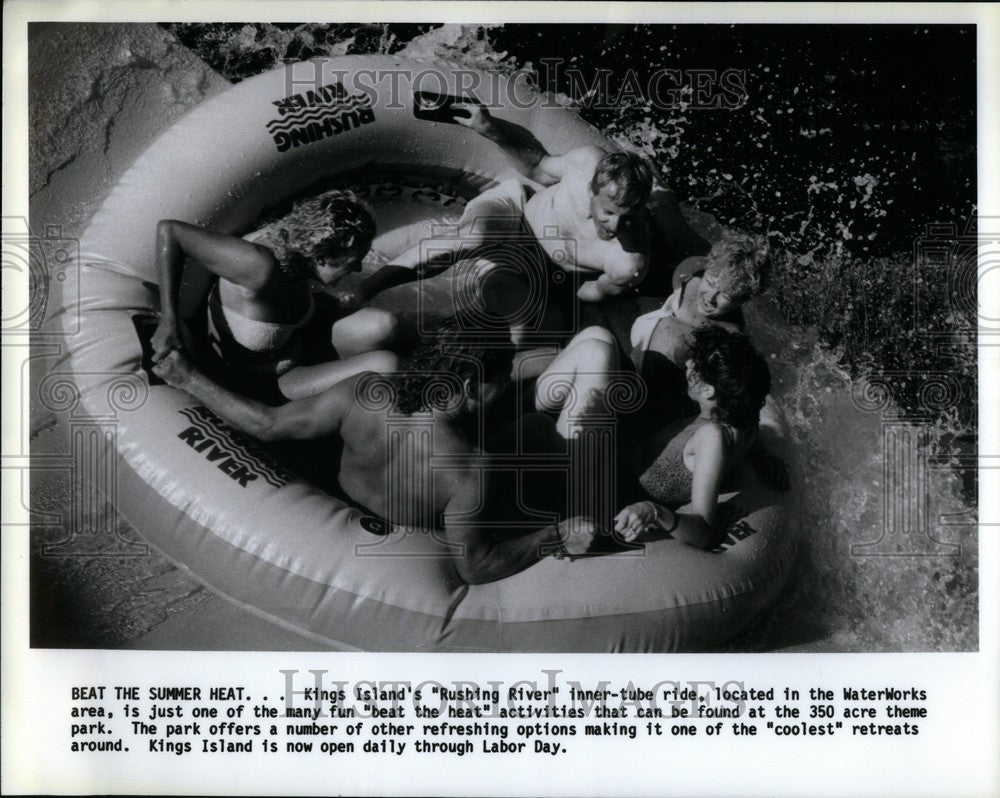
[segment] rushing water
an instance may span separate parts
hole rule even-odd
[[[961,468],[975,438],[975,353],[969,305],[937,290],[920,317],[913,300],[922,297],[915,260],[929,223],[952,223],[961,233],[975,209],[975,34],[971,28],[905,26],[776,27],[763,26],[476,26],[211,24],[167,27],[183,44],[233,82],[302,57],[351,53],[395,53],[510,73],[520,69],[619,143],[649,155],[680,200],[732,226],[767,233],[780,256],[771,291],[747,313],[751,334],[770,359],[776,389],[801,455],[797,474],[802,498],[800,561],[776,607],[731,647],[740,650],[965,650],[977,647],[978,591],[974,477]],[[904,524],[890,511],[901,490],[898,474],[923,467],[928,475],[926,513]],[[891,461],[893,441],[908,435],[919,444],[914,462]],[[665,69],[672,93],[650,97],[651,80]],[[950,262],[929,273],[930,288],[949,284]],[[945,351],[926,334],[931,329],[950,334]]]

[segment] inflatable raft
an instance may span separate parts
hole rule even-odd
[[[477,98],[501,117],[526,127],[552,153],[587,143],[609,146],[596,130],[565,109],[549,104],[523,80],[384,57],[346,57],[297,64],[244,82],[193,110],[164,133],[135,163],[107,198],[82,237],[81,291],[65,295],[56,315],[62,322],[80,413],[113,418],[117,509],[151,544],[209,588],[262,617],[301,633],[312,644],[347,650],[526,652],[636,652],[705,650],[735,635],[774,597],[793,559],[795,516],[789,495],[774,494],[747,468],[740,473],[736,491],[721,496],[728,522],[726,541],[715,551],[696,550],[666,539],[637,550],[569,561],[549,558],[508,579],[476,587],[463,584],[436,534],[394,529],[299,477],[179,390],[149,383],[136,322],[159,312],[154,252],[155,223],[162,218],[181,219],[239,235],[252,230],[266,212],[323,180],[338,179],[364,193],[376,211],[379,233],[373,249],[391,257],[416,243],[433,221],[455,221],[465,200],[510,175],[510,164],[494,143],[420,111],[421,93]],[[770,404],[761,425],[766,443],[780,451],[787,443]]]

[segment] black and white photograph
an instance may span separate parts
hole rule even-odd
[[[976,33],[974,26],[755,26],[171,24],[35,24],[29,30],[31,244],[42,341],[61,339],[59,355],[32,358],[32,450],[64,457],[32,480],[32,645],[44,646],[199,648],[325,647],[399,651],[956,651],[977,649],[976,438]],[[919,68],[930,51],[938,68]]]
[[[167,4],[159,19],[57,14],[27,21],[22,53],[27,130],[18,173],[26,206],[4,201],[4,409],[4,558],[18,558],[25,648],[41,659],[91,653],[96,664],[71,681],[74,701],[131,718],[113,662],[186,663],[153,683],[149,698],[200,712],[193,662],[266,662],[278,696],[212,693],[267,718],[270,704],[291,713],[294,676],[270,663],[353,663],[472,663],[461,689],[434,688],[436,701],[498,706],[516,694],[486,689],[484,662],[533,662],[525,679],[550,679],[545,700],[585,698],[623,719],[596,733],[654,738],[656,692],[639,688],[575,692],[535,664],[594,654],[594,673],[623,685],[637,668],[669,672],[679,653],[734,663],[728,684],[706,675],[702,695],[662,691],[663,700],[691,701],[690,735],[751,723],[775,735],[771,711],[800,697],[791,676],[825,655],[964,655],[966,667],[995,659],[995,630],[981,616],[980,548],[994,528],[979,506],[993,451],[980,445],[980,423],[995,429],[996,399],[979,398],[1000,325],[984,308],[1000,246],[1000,207],[983,203],[997,131],[983,144],[984,43],[996,48],[997,18],[932,13],[919,23],[893,13],[749,18],[723,3],[701,18],[632,6],[619,18],[576,3],[554,18],[472,5],[421,13],[340,5],[304,4],[300,18],[281,8],[221,3],[217,16]],[[823,735],[914,734],[935,698],[902,669],[858,686],[885,689],[877,714],[854,716],[849,691],[817,692],[786,734]],[[154,753],[231,752],[227,768],[275,749],[261,730],[159,740],[148,701],[130,732]],[[482,720],[482,755],[524,745],[564,766],[574,753],[555,725],[523,744]],[[422,742],[399,730],[379,741],[388,764],[433,751],[438,768],[466,742]],[[72,739],[127,766],[128,736],[73,720]],[[625,783],[622,794],[688,794],[694,781]],[[314,687],[342,717],[360,688],[330,691],[319,674]],[[765,663],[778,663],[771,693],[748,688]],[[369,695],[407,703],[411,723],[421,689]],[[895,725],[858,732],[857,716]],[[378,779],[351,788],[375,795]],[[115,791],[102,780],[82,791]]]

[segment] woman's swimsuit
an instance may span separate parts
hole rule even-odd
[[[228,368],[274,375],[281,375],[299,363],[302,345],[300,333],[312,319],[316,307],[310,292],[308,309],[300,320],[292,324],[279,324],[251,319],[223,305],[220,297],[218,280],[210,292],[208,303],[208,335],[211,348]]]
[[[640,455],[637,467],[638,481],[646,493],[658,503],[675,508],[690,501],[692,497],[693,475],[684,462],[684,449],[696,432],[706,424],[719,423],[700,417],[684,419],[667,425],[652,437]],[[718,424],[723,434],[726,457],[723,466],[723,477],[727,476],[743,458],[754,436],[738,430],[727,424]]]
[[[679,308],[691,308],[698,300],[697,292],[690,290],[690,279],[704,275],[702,270],[684,277],[678,289],[656,310],[638,317],[633,323],[630,334],[632,348],[631,359],[646,386],[647,399],[643,409],[637,416],[643,428],[660,427],[664,422],[685,415],[693,407],[687,396],[685,364],[693,349],[695,331],[710,326],[717,326],[730,331],[741,331],[743,318],[737,313],[726,319],[704,319],[700,325],[693,325],[677,316]]]
[[[683,367],[693,344],[695,331],[708,326],[717,326],[732,332],[742,331],[742,318],[738,310],[728,318],[704,318],[698,326],[678,318],[677,311],[686,306],[690,308],[698,302],[698,296],[688,290],[692,278],[702,278],[705,272],[701,270],[684,277],[679,288],[658,309],[640,316],[633,322],[630,335],[630,341],[635,355],[648,351],[653,347],[678,367]]]

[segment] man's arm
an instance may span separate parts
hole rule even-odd
[[[455,565],[461,578],[468,584],[483,584],[501,579],[519,572],[559,549],[573,556],[586,553],[596,533],[596,526],[589,519],[577,517],[520,536],[495,539],[488,494],[490,482],[488,472],[482,471],[474,477],[459,475],[450,487],[452,494],[445,508],[444,525],[447,539],[459,548]],[[503,530],[498,534],[510,534],[509,530]]]
[[[403,284],[432,277],[444,271],[472,253],[484,243],[483,234],[475,230],[476,218],[467,219],[464,215],[457,229],[425,239],[361,282],[359,290],[362,300],[366,302],[378,293]]]
[[[363,304],[378,294],[394,287],[418,280],[432,277],[453,265],[460,253],[457,251],[449,256],[444,253],[439,253],[437,258],[424,258],[424,249],[418,245],[397,258],[393,262],[382,267],[362,281],[358,289],[359,301]]]
[[[596,146],[586,145],[560,155],[549,154],[541,143],[525,128],[509,121],[493,117],[485,107],[469,103],[455,103],[454,109],[469,112],[469,117],[455,117],[455,121],[497,144],[514,162],[520,172],[529,178],[545,186],[553,185],[570,173],[582,170],[589,176],[605,152]]]
[[[240,395],[222,387],[194,368],[181,353],[175,350],[153,367],[154,372],[172,386],[186,392],[206,405],[224,420],[255,438],[266,441],[314,438],[339,431],[342,420],[353,403],[353,380],[347,380],[318,395],[292,401],[277,407],[272,407]]]
[[[608,298],[616,296],[639,284],[644,279],[648,263],[646,256],[640,253],[627,253],[621,253],[620,258],[612,264],[606,265],[603,273],[594,280],[587,281],[580,285],[577,295],[580,300],[586,302],[598,302]]]
[[[628,289],[638,286],[645,278],[650,265],[651,230],[648,214],[644,208],[640,208],[632,215],[623,220],[619,234],[614,242],[603,242],[603,248],[598,251],[600,258],[596,264],[587,264],[603,272],[597,279],[583,283],[577,291],[578,299],[587,302],[598,302],[604,299],[619,295]]]

